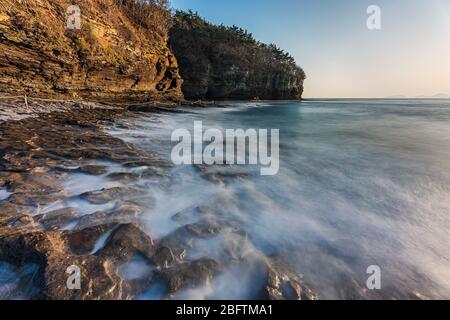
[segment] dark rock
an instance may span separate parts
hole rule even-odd
[[[15,217],[11,215],[2,213],[0,213],[0,226],[3,226],[9,224]]]
[[[77,218],[77,213],[76,209],[72,208],[64,208],[62,209],[55,210],[42,215],[41,217],[34,217],[36,221],[43,225],[44,230],[58,230],[65,226],[70,222]]]
[[[101,175],[105,174],[108,170],[109,169],[105,166],[97,165],[85,165],[87,166],[82,166],[78,168],[77,172],[93,175]]]
[[[131,223],[137,223],[139,215],[142,213],[143,209],[139,205],[129,204],[124,203],[121,205],[116,207],[109,211],[97,211],[91,214],[84,215],[80,217],[75,229],[79,230],[100,225],[107,223],[109,224],[114,223],[126,224]]]
[[[97,226],[80,230],[76,230],[64,233],[67,240],[69,246],[72,252],[77,255],[86,255],[90,253],[93,249],[96,242],[100,236],[109,230],[116,226],[112,224],[102,224]]]
[[[103,211],[97,211],[91,214],[81,216],[76,227],[77,230],[80,230],[100,225],[107,223],[111,223],[113,219],[109,219],[109,216],[107,212]]]
[[[265,299],[274,300],[318,300],[319,296],[304,284],[301,276],[291,271],[283,264],[275,259],[267,262],[267,283],[264,289],[265,293]]]
[[[130,299],[143,290],[149,283],[150,279],[142,279],[138,282],[127,281],[121,277],[120,271],[123,265],[136,255],[142,253],[146,256],[152,256],[154,249],[152,242],[139,228],[129,225],[119,226],[111,236],[106,246],[99,254],[78,256],[72,249],[79,253],[86,253],[95,241],[90,232],[98,236],[105,227],[83,231],[49,232],[41,232],[37,231],[24,233],[11,232],[0,229],[0,261],[4,261],[20,268],[31,263],[38,265],[32,285],[38,289],[29,299],[55,299],[59,300],[78,299]],[[81,290],[71,290],[67,288],[66,283],[69,275],[65,272],[69,266],[76,266],[80,268],[81,274]],[[81,244],[86,241],[86,245]]]
[[[19,230],[21,228],[28,227],[32,228],[35,221],[34,221],[33,217],[32,217],[28,215],[21,215],[17,217],[14,217],[7,222],[9,226],[13,227]]]
[[[223,229],[224,225],[218,221],[217,220],[207,219],[209,220],[204,220],[200,222],[192,224],[189,224],[184,227],[186,230],[196,237],[206,239],[210,238],[219,233]]]
[[[230,170],[230,168],[226,166],[220,166],[220,168],[203,165],[195,165],[194,168],[200,172],[202,177],[203,178],[216,184],[223,186],[234,183],[238,182],[242,182],[251,177],[250,173],[243,171],[242,172],[236,171],[236,168]]]
[[[140,175],[136,173],[124,172],[116,172],[108,175],[107,178],[108,178],[115,181],[128,182],[138,180],[140,177]]]
[[[170,247],[177,259],[183,260],[187,254],[187,252],[193,245],[195,239],[191,237],[189,233],[183,228],[180,228],[173,232],[167,236],[160,240],[160,245]]]
[[[47,173],[27,174],[14,173],[7,177],[7,183],[9,191],[15,193],[26,193],[45,194],[56,193],[61,191],[62,189],[55,177]]]
[[[8,199],[9,202],[21,206],[37,207],[41,205],[45,205],[56,201],[64,197],[62,192],[62,188],[58,182],[56,177],[47,173],[37,172],[33,172],[31,173],[15,173],[11,174],[6,177],[6,182],[9,191],[13,193]]]
[[[138,217],[143,211],[142,207],[139,206],[132,203],[124,203],[119,206],[118,207],[113,209],[109,214],[112,217],[117,221],[121,220],[122,223],[136,221]]]
[[[141,104],[137,105],[135,104],[128,106],[128,110],[138,112],[152,112],[156,110],[156,107],[155,103],[149,103],[147,104]]]
[[[35,193],[14,193],[7,199],[10,203],[22,206],[37,207],[42,205],[46,205],[57,201],[64,198],[64,194],[59,194],[53,193],[49,194]]]
[[[214,276],[219,272],[220,268],[219,263],[211,259],[202,259],[190,262],[181,263],[167,269],[162,269],[159,273],[159,275],[167,285],[168,293],[173,294],[182,289],[194,288],[206,284],[211,281]]]
[[[184,259],[188,252],[194,245],[197,240],[204,239],[210,239],[220,234],[224,228],[231,228],[229,223],[212,219],[204,219],[195,223],[185,225],[177,229],[159,241],[159,245],[170,248],[177,259],[182,260]],[[240,236],[238,232],[235,235]]]
[[[9,202],[3,202],[1,203],[0,204],[0,216],[9,216],[9,217],[13,216],[17,216],[21,214],[29,214],[31,213],[31,209],[27,207],[19,206],[13,204]]]
[[[166,268],[170,266],[176,259],[171,249],[167,247],[162,246],[157,250],[155,254],[152,258],[152,263],[156,266],[160,268]]]
[[[126,225],[121,225],[116,229],[112,233],[103,249],[99,251],[97,255],[105,257],[108,256],[114,256],[118,260],[127,260],[133,256],[139,254],[141,255],[150,261],[155,254],[157,247],[151,238],[141,229],[135,225],[131,224],[124,224]]]
[[[104,204],[110,202],[110,201],[121,200],[136,194],[139,192],[131,188],[119,187],[114,187],[116,188],[104,189],[97,191],[92,191],[84,193],[80,195],[81,198],[94,204]]]

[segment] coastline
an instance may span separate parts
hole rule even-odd
[[[355,105],[352,101],[330,103],[240,103],[226,102],[205,104],[195,103],[200,108],[178,107],[156,103],[127,106],[114,106],[89,102],[46,101],[27,98],[27,107],[23,97],[0,99],[0,110],[7,110],[11,120],[0,124],[0,266],[3,280],[0,296],[10,299],[181,299],[191,296],[205,298],[227,293],[257,299],[301,299],[356,298],[361,299],[408,298],[421,299],[446,296],[437,282],[424,278],[410,282],[410,277],[422,273],[421,267],[394,254],[364,257],[340,255],[343,251],[370,252],[370,248],[351,242],[365,227],[374,232],[362,236],[382,250],[393,245],[372,237],[382,231],[393,236],[397,245],[416,245],[409,232],[396,233],[405,226],[397,209],[408,204],[400,197],[393,197],[380,214],[377,200],[395,186],[409,194],[411,188],[420,187],[424,175],[407,161],[422,163],[432,156],[421,141],[426,135],[419,135],[426,122],[420,117],[415,131],[411,133],[402,120],[417,109],[389,103],[381,105],[370,100]],[[265,128],[282,122],[284,133],[295,138],[287,141],[293,148],[284,149],[285,162],[279,176],[264,181],[246,169],[195,165],[182,168],[173,165],[170,159],[170,134],[173,128],[188,127],[196,120],[203,120],[219,128],[237,124],[244,128],[256,122]],[[403,143],[391,147],[380,144],[386,134],[379,131],[380,126],[393,112],[399,116],[392,134],[408,132],[414,137],[416,152],[399,164],[406,167],[400,174],[413,182],[407,186],[398,185],[396,153]],[[385,278],[392,282],[392,286],[383,291],[367,291],[360,279],[365,267],[377,259],[387,259],[395,264],[385,267]],[[342,236],[345,241],[333,243],[326,232],[317,234],[304,222],[312,220],[320,225],[325,221],[355,221],[362,226],[354,231],[345,224],[324,225]],[[82,279],[81,290],[70,291],[65,285],[68,278],[67,267],[79,266]],[[354,179],[351,175],[352,162],[357,160],[362,170],[361,176],[375,172],[375,179]],[[363,148],[340,153],[343,138]],[[320,261],[324,256],[336,265],[336,270],[321,266]],[[328,288],[321,287],[323,274],[335,280]],[[421,213],[433,215],[440,210],[417,211],[410,210],[422,219]],[[420,208],[423,197],[413,195],[414,207]],[[367,190],[365,197],[347,198],[361,190]],[[369,209],[364,212],[356,209],[360,200]],[[338,210],[333,206],[337,198],[344,205]],[[432,142],[443,144],[445,138],[433,137]],[[376,155],[382,159],[375,164],[368,155]],[[387,169],[379,170],[378,163],[388,163]],[[316,161],[326,161],[320,164],[324,170],[317,171]],[[321,198],[324,193],[334,195],[330,200]],[[355,119],[349,131],[348,115]],[[424,237],[425,241],[434,241],[435,237]],[[331,258],[328,250],[339,253]],[[387,216],[392,223],[384,226]],[[225,293],[219,289],[226,282]],[[382,225],[365,223],[374,220]],[[236,287],[242,292],[227,291]],[[248,199],[254,199],[256,203],[248,204]],[[442,235],[436,226],[437,238]],[[398,274],[400,264],[404,273]],[[249,283],[241,283],[241,276]],[[210,248],[221,248],[217,253]]]
[[[159,112],[174,112],[174,104],[155,103],[139,105],[117,106],[88,102],[51,100],[28,98],[26,104],[23,97],[3,97],[0,101],[0,111],[3,117],[0,128],[0,189],[6,197],[0,200],[0,260],[2,267],[12,271],[11,279],[15,279],[6,295],[10,298],[51,299],[135,299],[153,284],[164,283],[167,291],[160,298],[170,298],[183,290],[207,283],[230,262],[209,258],[185,260],[185,242],[192,238],[209,238],[211,231],[225,227],[208,220],[186,225],[158,242],[141,226],[140,217],[153,197],[133,182],[143,179],[155,179],[171,183],[170,170],[172,165],[155,153],[142,150],[107,133],[107,128],[123,119],[138,117],[134,111]],[[263,299],[318,299],[317,295],[305,285],[302,279],[275,259],[263,259],[260,264],[267,274],[266,285],[258,296]],[[86,182],[101,177],[109,182],[107,187],[102,186],[79,193],[66,189],[66,181],[77,174]],[[83,280],[80,290],[68,290],[66,268],[79,265]],[[145,266],[146,273],[140,279],[127,279],[125,269],[135,265]],[[285,295],[281,278],[286,279],[292,289],[289,297]],[[78,209],[69,205],[82,200],[89,205]],[[183,106],[210,106],[214,103],[194,102]],[[105,163],[113,164],[113,172]]]

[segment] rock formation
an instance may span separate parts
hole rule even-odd
[[[181,75],[184,80],[183,92],[187,99],[207,99],[211,100],[228,99],[239,99],[243,100],[254,99],[301,99],[303,91],[304,71],[297,65],[292,57],[274,45],[268,45],[258,42],[246,31],[235,26],[229,27],[212,25],[197,15],[191,12],[177,12],[174,19],[174,25],[170,32],[170,44],[179,62]]]
[[[45,97],[58,97],[102,101],[148,101],[163,100],[178,101],[183,99],[183,92],[187,99],[217,100],[226,99],[301,99],[305,74],[290,55],[273,45],[266,45],[256,41],[248,32],[236,27],[215,26],[206,22],[196,14],[179,12],[172,17],[166,0],[90,0],[80,1],[58,0],[3,0],[0,4],[0,92]],[[76,28],[77,13],[69,8],[75,4],[80,8],[80,28]]]
[[[0,92],[23,94],[29,94],[35,96],[59,96],[93,100],[154,100],[159,99],[178,100],[182,98],[181,86],[182,82],[178,72],[177,60],[167,46],[168,32],[171,17],[162,0],[151,1],[147,6],[133,0],[91,0],[87,1],[51,0],[2,0],[0,4]],[[67,21],[74,13],[67,9],[74,4],[78,5],[81,13],[81,29],[67,29]],[[145,19],[154,19],[153,24],[145,23]]]

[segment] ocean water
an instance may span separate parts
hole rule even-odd
[[[192,166],[176,166],[171,172],[172,184],[164,190],[151,190],[156,198],[156,206],[145,214],[143,220],[152,236],[158,239],[169,234],[184,223],[197,221],[194,214],[185,222],[174,222],[173,215],[198,206],[207,206],[214,215],[236,223],[246,233],[246,253],[258,259],[276,256],[284,261],[324,298],[399,298],[450,297],[450,100],[314,100],[300,102],[256,103],[239,103],[204,109],[185,109],[183,113],[141,114],[134,124],[136,129],[115,128],[110,132],[147,150],[157,151],[168,159],[174,143],[170,141],[172,131],[181,128],[192,129],[194,121],[202,121],[205,128],[280,128],[280,170],[276,176],[260,176],[253,166],[212,166],[209,170],[230,177],[225,184],[218,184],[208,179]],[[247,264],[225,272],[208,287],[182,293],[179,297],[207,299],[218,298],[251,299],[258,284],[251,266]],[[220,255],[230,242],[234,241],[235,234],[231,230],[211,239],[198,241],[189,252],[188,259]],[[372,265],[380,266],[382,289],[373,291],[366,289],[367,268]]]

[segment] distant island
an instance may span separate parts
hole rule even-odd
[[[423,95],[414,97],[415,98],[423,98],[440,99],[449,99],[450,97],[450,95],[441,93],[440,93],[430,96]]]
[[[397,95],[389,96],[385,98],[390,99],[450,99],[450,95],[442,93],[440,93],[433,95],[429,96],[427,95],[415,96]]]

